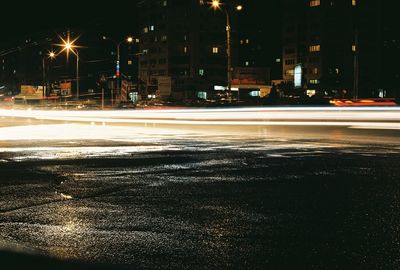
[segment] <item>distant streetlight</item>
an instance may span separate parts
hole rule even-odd
[[[123,40],[119,42],[110,38],[106,36],[103,36],[103,40],[108,40],[114,42],[116,46],[117,53],[116,70],[117,86],[117,93],[121,92],[120,91],[120,74],[121,76],[120,69],[120,48],[123,43],[132,43],[134,42],[134,38],[130,36]],[[112,90],[111,97],[111,101],[113,107],[114,104],[114,97],[113,99],[114,94]]]
[[[47,79],[46,72],[46,63],[45,56],[43,56],[42,59],[42,76],[43,82],[43,95],[45,98],[46,94]],[[55,59],[56,55],[55,52],[51,51],[49,52],[48,53],[48,58],[51,60]]]
[[[212,7],[215,9],[219,9],[221,4],[219,0],[213,0],[211,3]]]
[[[56,57],[56,56],[55,52],[51,51],[48,53],[48,57],[51,59],[55,59]]]
[[[80,37],[74,38],[76,39],[71,40],[69,32],[66,39],[65,39],[60,36],[59,37],[61,40],[62,44],[56,44],[61,47],[62,47],[62,50],[58,53],[66,52],[68,58],[70,53],[74,54],[76,57],[76,87],[77,91],[76,96],[77,94],[77,99],[78,101],[80,96],[79,93],[79,54],[77,49],[81,47],[78,46],[74,44],[79,38]]]
[[[228,96],[229,102],[231,102],[232,96],[231,90],[232,88],[232,68],[231,39],[231,31],[230,16],[229,12],[227,8],[223,9],[226,15],[226,21],[227,43],[227,78]],[[219,0],[214,0],[211,2],[211,6],[214,10],[221,9],[222,9],[221,6],[226,4],[221,3]],[[242,5],[238,5],[234,7],[236,11],[240,11],[244,10]]]

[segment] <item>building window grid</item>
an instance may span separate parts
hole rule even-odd
[[[295,60],[293,59],[288,59],[286,60],[285,61],[285,65],[294,65],[295,64]]]

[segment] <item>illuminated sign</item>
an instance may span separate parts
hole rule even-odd
[[[228,87],[215,85],[214,88],[215,91],[227,91],[228,89]],[[236,87],[231,87],[231,91],[237,91],[240,89]]]
[[[43,97],[44,95],[44,93],[43,86],[24,85],[21,85],[21,93],[17,96],[22,96],[27,99],[39,99]]]
[[[117,61],[116,68],[116,77],[120,77],[120,61]]]
[[[295,88],[301,88],[302,86],[302,66],[303,65],[299,64],[295,66],[294,73],[294,84]]]
[[[71,95],[72,83],[70,82],[64,82],[60,83],[60,88],[61,96],[67,96]]]

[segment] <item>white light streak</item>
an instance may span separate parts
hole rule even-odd
[[[319,120],[328,121],[328,120],[341,121],[400,121],[400,108],[396,107],[372,108],[346,108],[326,107],[322,108],[318,107],[309,108],[305,107],[278,107],[274,108],[265,107],[261,108],[245,108],[223,109],[157,110],[106,111],[74,111],[18,110],[0,110],[0,116],[30,118],[54,120],[80,121],[99,122],[99,120],[107,120],[112,119],[111,122],[127,122],[124,120],[136,120],[143,119],[152,121],[153,120],[182,120],[195,121],[200,120],[211,121],[218,120],[222,121],[241,120],[245,121],[292,120],[299,120],[314,121]]]

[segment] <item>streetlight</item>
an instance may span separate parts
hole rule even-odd
[[[103,40],[108,40],[114,42],[116,46],[117,52],[116,70],[117,86],[117,93],[121,92],[120,91],[120,49],[121,45],[126,42],[127,43],[132,43],[134,42],[134,38],[130,36],[123,40],[119,42],[110,38],[106,36],[103,36]],[[114,94],[112,89],[111,92],[111,99],[112,107],[114,104]]]
[[[46,72],[46,60],[44,55],[42,58],[42,71],[43,89],[43,95],[45,98],[46,94],[47,79]],[[49,51],[47,55],[50,60],[51,60],[55,59],[56,55],[53,51]]]
[[[42,77],[43,97],[45,97],[47,96],[46,93],[47,79],[46,72],[46,56],[41,53],[43,52],[39,53],[42,55]],[[51,60],[55,59],[56,56],[54,52],[53,51],[49,51],[47,55],[47,57]]]
[[[60,35],[59,37],[61,40],[62,44],[55,44],[58,46],[62,47],[62,50],[58,53],[63,53],[61,52],[65,51],[68,59],[70,53],[74,54],[76,57],[76,79],[77,99],[78,101],[80,96],[79,93],[79,54],[77,48],[81,48],[79,46],[75,45],[75,42],[80,38],[78,37],[74,39],[72,41],[68,32],[67,38],[65,39],[63,39]]]
[[[227,78],[228,96],[229,102],[231,102],[232,96],[231,92],[232,84],[231,86],[232,80],[232,69],[231,38],[231,31],[230,16],[229,11],[225,8],[223,9],[226,15],[226,21],[227,43]],[[225,4],[221,3],[220,0],[214,0],[211,2],[211,6],[214,10],[221,9],[222,9],[222,6],[227,4]],[[242,5],[238,5],[234,7],[236,11],[240,11],[244,10]]]
[[[55,59],[56,55],[55,52],[51,51],[48,53],[48,57],[51,59]]]

